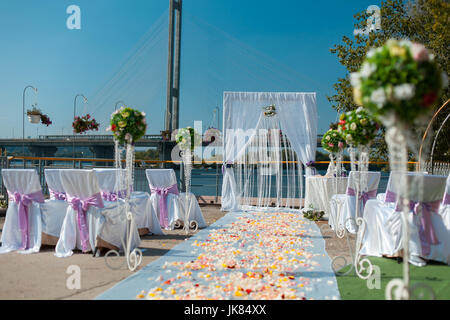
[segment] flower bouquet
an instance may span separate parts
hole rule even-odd
[[[358,147],[360,156],[359,163],[359,171],[368,171],[369,152],[368,148],[370,144],[374,139],[379,128],[379,124],[375,120],[368,112],[361,107],[360,108],[342,114],[338,123],[338,132],[341,133],[349,147],[349,151],[351,159],[351,170],[355,172],[356,154],[354,147]]]
[[[328,170],[331,174],[332,171],[335,177],[341,176],[342,171],[342,154],[343,150],[346,146],[346,143],[340,132],[335,129],[330,128],[323,136],[321,144],[324,149],[330,153],[330,165]],[[333,165],[336,159],[336,167]]]
[[[331,153],[335,153],[342,152],[343,150],[346,146],[346,142],[339,131],[331,129],[329,129],[323,136],[321,143],[322,147],[327,151]]]
[[[107,128],[107,131],[112,131],[115,139],[116,139],[122,144],[133,144],[145,134],[147,127],[146,119],[145,118],[146,114],[137,110],[132,109],[128,107],[124,108],[123,107],[114,112],[111,116],[110,127]]]
[[[192,152],[195,148],[196,142],[201,141],[201,136],[196,132],[194,128],[190,127],[185,127],[187,128],[183,128],[179,129],[175,137],[175,141],[182,151],[186,152],[189,150]]]
[[[90,130],[94,130],[98,131],[99,125],[95,119],[93,117],[91,120],[91,116],[88,114],[82,117],[76,116],[72,125],[74,133],[83,133]]]
[[[416,120],[424,120],[435,107],[444,88],[448,86],[448,80],[445,74],[440,71],[434,57],[423,45],[406,40],[389,39],[383,47],[369,50],[359,72],[351,73],[350,78],[353,89],[355,103],[365,107],[375,117],[379,117],[386,126],[394,125],[395,122],[400,121],[411,126]]]
[[[356,110],[350,111],[342,114],[339,121],[337,130],[342,136],[347,144],[357,147],[358,146],[367,146],[372,142],[376,135],[377,130],[379,129],[379,125],[370,114],[361,107]]]
[[[306,210],[303,211],[303,216],[309,220],[314,221],[318,221],[323,217],[324,213],[324,211],[318,210],[316,210],[311,207]]]

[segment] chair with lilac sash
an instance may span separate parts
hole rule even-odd
[[[425,253],[422,245],[422,253],[421,257],[427,260],[432,260],[442,262],[450,265],[450,175],[447,177],[445,190],[442,202],[441,202],[439,210],[435,213],[431,215],[431,220],[433,227],[436,239],[436,243],[429,245],[429,250],[425,247]]]
[[[147,192],[140,192],[132,191],[130,200],[131,210],[135,215],[136,224],[140,235],[144,235],[150,233],[159,235],[163,235],[156,213],[153,208],[149,193]],[[120,190],[118,175],[121,174],[125,175],[125,169],[105,168],[94,168],[94,171],[97,177],[103,200],[106,202],[114,202],[121,198],[125,198],[125,190]]]
[[[96,175],[93,170],[70,169],[60,171],[62,184],[66,192],[67,200],[69,204],[56,248],[55,256],[60,257],[67,257],[72,255],[75,248],[85,252],[93,251],[98,248],[104,248],[116,250],[123,250],[123,244],[126,243],[126,234],[127,222],[125,213],[121,211],[121,202],[112,202],[105,204],[102,198]],[[133,233],[134,237],[131,242],[131,250],[138,246],[140,241],[136,225],[130,226],[136,229]]]
[[[376,198],[378,186],[380,181],[381,173],[368,171],[367,172],[351,171],[349,175],[346,194],[339,194],[333,195],[330,201],[330,215],[329,224],[334,230],[336,227],[341,228],[345,225],[347,230],[352,233],[356,233],[356,226],[354,221],[347,220],[350,218],[356,219],[356,200],[359,199],[359,217],[363,216],[364,208],[368,200]],[[357,186],[358,180],[361,186],[359,191]],[[362,187],[363,183],[366,186]]]
[[[50,199],[48,199],[40,206],[42,219],[42,245],[50,245],[55,246],[59,238],[63,222],[69,205],[66,199],[66,195],[63,188],[60,176],[60,169],[45,169],[44,172],[45,178],[48,188]]]
[[[175,172],[173,169],[147,169],[146,174],[151,192],[151,201],[160,222],[161,228],[169,230],[173,230],[176,226],[185,220],[184,214],[185,210],[185,205],[183,200],[185,199],[185,193],[179,193],[177,183]],[[207,226],[205,222],[200,208],[194,194],[190,193],[189,196],[190,203],[189,220],[196,220],[199,228],[203,228]]]
[[[34,169],[2,169],[2,177],[9,196],[9,203],[2,231],[0,253],[5,253],[13,251],[18,251],[21,253],[35,253],[40,251],[41,241],[42,224],[41,219],[40,204],[44,202],[44,198],[37,173]]]
[[[438,211],[443,199],[446,176],[435,176],[414,172],[407,175],[411,188],[409,196],[410,204],[408,219],[410,223],[410,253],[409,262],[417,266],[422,266],[426,264],[421,258],[449,263],[447,249],[448,229]],[[398,197],[398,188],[393,177],[396,173],[391,173],[391,186],[388,190],[395,205],[391,203],[385,206],[377,205],[373,202],[367,205],[364,215],[367,222],[367,229],[363,239],[363,243],[360,253],[364,255],[381,256],[401,256],[402,242],[402,236],[401,201]],[[387,192],[386,198],[389,198]]]
[[[393,173],[391,171],[385,192],[378,195],[376,199],[371,199],[367,201],[362,215],[366,222],[366,227],[360,252],[363,255],[367,255],[380,257],[384,255],[392,257],[396,255],[395,249],[397,245],[391,234],[387,229],[383,227],[392,216],[396,205],[397,198],[393,183],[392,182]]]

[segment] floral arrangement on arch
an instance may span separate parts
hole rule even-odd
[[[331,153],[333,153],[342,152],[345,147],[346,149],[346,142],[339,131],[335,129],[330,128],[323,136],[321,143],[322,147],[327,151]]]
[[[379,128],[378,122],[365,110],[361,106],[357,109],[342,114],[338,123],[338,127],[337,131],[341,134],[347,144],[355,147],[360,146],[366,146],[370,144],[374,139]]]
[[[99,125],[99,124],[93,117],[92,120],[90,114],[86,115],[81,117],[77,116],[74,118],[74,122],[72,124],[73,129],[74,133],[85,133],[85,132],[90,130],[94,130],[98,131]]]
[[[175,136],[175,140],[180,149],[184,151],[188,150],[190,148],[191,151],[194,151],[195,146],[195,142],[199,141],[203,141],[201,135],[196,132],[194,128],[190,127],[185,127],[187,128],[183,128],[179,129]]]
[[[406,123],[411,123],[417,118],[428,113],[433,110],[443,89],[448,86],[448,80],[446,74],[440,71],[434,57],[423,45],[406,40],[390,39],[382,46],[368,52],[359,72],[351,73],[350,80],[353,87],[354,99],[356,104],[366,107],[373,116],[385,118],[391,114],[396,114],[396,120],[400,120]]]
[[[45,125],[48,126],[52,124],[52,122],[49,117],[48,115],[42,113],[42,111],[35,106],[37,105],[33,105],[33,108],[27,110],[27,116],[39,116],[40,118],[40,122]]]
[[[112,131],[114,138],[118,140],[122,144],[133,144],[141,138],[145,134],[147,127],[146,118],[145,120],[146,113],[127,107],[123,107],[112,113],[110,123],[110,127],[107,128],[107,131]]]

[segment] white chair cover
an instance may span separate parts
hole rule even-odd
[[[445,195],[450,198],[450,174],[446,181],[446,185],[444,197],[438,213],[432,215],[432,223],[437,237],[439,241],[439,244],[431,245],[430,249],[430,253],[427,255],[421,255],[424,259],[430,260],[439,261],[450,265],[450,199],[445,204]]]
[[[98,208],[91,205],[87,212],[87,221],[89,236],[89,244],[91,250],[97,246],[98,240],[102,240],[123,251],[123,243],[126,243],[126,232],[127,222],[125,214],[121,210],[120,202],[106,203],[104,208]],[[87,170],[72,169],[60,171],[61,180],[68,197],[88,198],[100,192],[97,178],[93,170]],[[72,255],[75,248],[82,249],[80,236],[76,219],[77,215],[75,210],[69,205],[64,221],[58,243],[57,243],[55,256],[60,257],[67,257]],[[133,233],[134,236],[131,242],[131,251],[139,245],[140,241],[136,225],[130,227],[135,229]]]
[[[356,233],[356,228],[355,221],[347,221],[347,219],[352,218],[356,219],[356,196],[348,194],[349,190],[353,190],[353,193],[356,194],[358,181],[367,181],[364,189],[360,188],[360,194],[367,192],[372,193],[372,197],[376,197],[376,191],[378,187],[381,175],[381,172],[373,172],[369,171],[367,172],[351,171],[349,175],[346,194],[341,194],[333,195],[330,201],[330,213],[329,224],[332,229],[345,224],[346,229],[352,233]],[[364,201],[359,198],[359,217],[363,217],[364,205]]]
[[[140,231],[145,229],[154,234],[160,235],[164,234],[160,226],[157,215],[153,208],[149,193],[145,192],[134,192],[131,193],[130,202],[131,210],[135,217],[137,227]],[[113,192],[117,194],[120,190],[119,181],[117,181],[117,171],[121,169],[121,173],[125,176],[125,169],[105,168],[94,168],[94,172],[96,173],[101,192]]]
[[[5,253],[18,250],[21,253],[32,253],[39,252],[41,244],[41,236],[42,228],[40,207],[39,204],[33,201],[28,208],[28,224],[29,236],[28,249],[24,250],[19,250],[22,246],[22,234],[19,228],[19,205],[13,201],[9,201],[9,205],[7,211],[4,225],[2,231],[0,253]],[[29,194],[41,191],[41,187],[37,173],[34,169],[2,169],[2,175],[5,187],[9,193],[19,192],[21,194]]]
[[[60,174],[61,169],[45,169],[44,172],[45,178],[50,194],[50,198],[40,205],[42,218],[42,231],[45,235],[42,244],[56,244],[49,238],[47,239],[48,243],[45,242],[46,235],[56,238],[59,238],[63,222],[67,212],[68,204],[63,198],[58,199],[52,194],[55,192],[65,194],[65,192],[61,181]]]
[[[369,200],[364,211],[364,217],[367,224],[360,252],[362,255],[377,256],[396,256],[402,248],[402,221],[400,212],[396,211],[396,202],[383,202],[379,200]],[[422,249],[419,234],[420,216],[411,212],[408,216],[410,227],[410,236],[409,249],[410,253],[409,262],[417,266],[422,266],[426,264],[420,257],[449,263],[448,238],[448,227],[445,226],[445,220],[440,212],[433,213],[432,218],[432,223],[440,244],[431,246],[430,254],[425,257],[422,254]],[[443,198],[446,177],[440,176],[436,176],[414,173],[409,173],[408,177],[410,188],[410,199],[414,201],[429,202],[438,201]],[[394,184],[395,179],[391,178],[397,173],[391,173],[387,191],[398,195],[398,187]],[[418,183],[419,179],[423,179],[423,191],[418,190],[422,183]]]
[[[203,228],[207,226],[197,200],[194,194],[190,193],[187,196],[185,192],[178,195],[170,193],[167,196],[167,206],[169,225],[169,229],[174,229],[177,220],[184,221],[185,219],[184,214],[186,207],[186,202],[190,202],[189,220],[196,220],[199,228]],[[169,187],[177,183],[175,172],[173,169],[146,169],[146,175],[150,188],[160,187],[164,188]],[[158,194],[152,193],[150,197],[152,202],[153,207],[159,219],[160,215],[159,201],[160,197]]]

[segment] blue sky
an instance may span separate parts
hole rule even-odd
[[[30,84],[38,88],[38,95],[29,89],[26,94],[26,110],[34,101],[54,121],[50,127],[25,123],[25,137],[40,134],[70,134],[75,94],[82,93],[89,99],[85,105],[80,98],[77,103],[77,116],[91,112],[100,123],[100,133],[104,133],[116,101],[124,100],[127,105],[145,111],[149,125],[147,134],[163,131],[166,101],[168,0],[0,0],[0,37],[2,44],[0,52],[0,136],[6,138],[14,136],[20,138],[22,134],[22,93],[25,86]],[[355,22],[353,15],[380,1],[351,0],[342,1],[256,0],[183,0],[183,15],[180,114],[180,126],[194,125],[194,120],[203,120],[204,129],[213,123],[213,109],[222,106],[222,91],[315,91],[318,95],[319,133],[324,132],[337,115],[325,97],[334,93],[332,86],[346,72],[329,50],[333,45],[339,43],[343,35],[352,36]],[[81,8],[81,30],[70,30],[65,26],[68,15],[65,10],[72,3]]]

